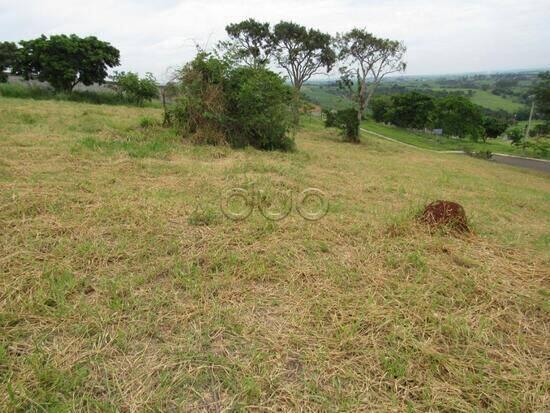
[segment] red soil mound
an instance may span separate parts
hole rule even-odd
[[[467,219],[464,208],[459,204],[454,202],[438,200],[426,206],[420,217],[420,221],[425,223],[432,227],[444,227],[461,232],[469,232],[469,228],[467,224]]]

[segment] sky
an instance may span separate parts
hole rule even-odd
[[[0,41],[17,41],[45,35],[74,33],[82,36],[93,35],[112,44],[121,51],[121,70],[143,73],[151,72],[160,80],[166,80],[170,69],[178,67],[193,58],[196,43],[204,48],[211,48],[225,36],[225,25],[250,18],[274,24],[282,20],[288,20],[334,34],[347,31],[355,27],[364,28],[378,36],[404,41],[408,49],[406,57],[408,75],[423,75],[539,68],[550,68],[550,0],[274,0],[227,0],[223,1],[203,0],[18,0],[0,0]]]

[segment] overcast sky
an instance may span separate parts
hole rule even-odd
[[[354,27],[365,28],[377,35],[404,41],[407,46],[408,74],[436,74],[550,67],[550,0],[296,0],[227,0],[223,1],[203,0],[18,0],[0,0],[0,40],[16,41],[36,37],[42,34],[75,33],[82,36],[93,35],[110,42],[121,51],[121,69],[143,73],[150,71],[162,80],[167,68],[181,65],[193,56],[195,42],[203,46],[212,46],[223,37],[225,25],[251,17],[272,23],[287,19],[332,33],[347,31]]]

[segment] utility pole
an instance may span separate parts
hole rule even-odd
[[[531,127],[532,118],[534,113],[534,109],[535,103],[534,96],[532,96],[532,102],[530,114],[528,123],[525,134],[525,140],[527,140],[529,136],[529,134]]]

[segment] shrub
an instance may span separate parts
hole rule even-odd
[[[507,134],[508,137],[511,141],[513,145],[520,145],[524,136],[523,132],[520,128],[516,127],[508,131]]]
[[[349,108],[336,111],[324,111],[325,115],[325,127],[336,127],[341,129],[346,139],[351,142],[359,143],[359,128],[360,124],[357,110],[353,108]]]
[[[294,146],[294,142],[288,135],[291,125],[291,90],[278,75],[264,68],[233,68],[226,62],[201,51],[195,59],[184,67],[179,74],[181,94],[176,105],[170,112],[168,118],[181,133],[197,143],[214,144],[227,143],[234,147],[252,146],[264,150],[291,150]]]
[[[291,100],[292,94],[291,90],[280,76],[264,68],[255,68],[247,67],[234,69],[230,74],[224,88],[226,97],[227,109],[226,118],[232,145],[237,146],[244,146],[249,145],[259,149],[270,150],[278,149],[285,150],[291,150],[294,146],[294,142],[288,135],[291,125],[291,112],[288,104]]]
[[[547,158],[550,154],[550,138],[544,137],[539,137],[530,140],[523,143],[523,149],[528,149],[540,156]]]

